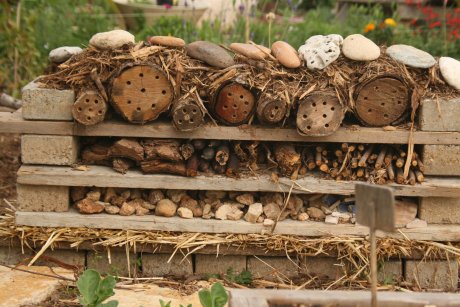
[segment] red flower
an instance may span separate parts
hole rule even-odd
[[[162,5],[167,9],[170,9],[172,6],[173,5],[167,4]]]
[[[440,27],[442,25],[441,21],[436,21],[434,22],[429,24],[429,28],[431,29],[436,27]]]

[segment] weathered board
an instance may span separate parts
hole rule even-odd
[[[218,175],[210,176],[185,177],[181,176],[157,174],[143,174],[138,171],[130,171],[124,175],[116,172],[109,167],[99,166],[91,166],[85,171],[74,170],[70,167],[38,166],[22,165],[18,172],[17,182],[22,184],[41,185],[79,186],[114,187],[153,189],[182,189],[186,188],[190,190],[222,190],[245,191],[265,191],[288,192],[292,186],[292,193],[316,193],[350,195],[354,194],[356,181],[340,181],[321,179],[314,176],[309,176],[293,181],[288,178],[279,178],[279,182],[274,182],[269,175],[263,175],[236,179]],[[408,185],[388,184],[392,188],[395,196],[407,196],[430,197],[440,196],[445,197],[460,197],[460,179],[432,177],[428,177],[422,184]]]
[[[152,215],[140,216],[129,216],[109,215],[104,213],[91,215],[85,215],[73,211],[56,213],[50,212],[18,212],[16,214],[16,224],[41,227],[82,227],[108,229],[123,229],[184,232],[213,233],[254,234],[270,233],[270,227],[266,227],[261,224],[254,224],[244,221],[193,219],[185,219],[178,217],[167,218]],[[369,235],[368,227],[349,224],[330,225],[323,222],[285,220],[278,223],[273,234],[295,235],[309,237],[330,236],[355,236],[364,237]],[[453,242],[460,241],[460,225],[430,225],[426,228],[406,229],[400,229],[400,232],[388,233],[378,231],[377,236],[391,237],[402,239],[430,240],[435,241],[448,241]]]
[[[320,142],[378,143],[399,144],[406,144],[409,139],[410,131],[403,129],[397,129],[390,131],[386,131],[381,128],[352,127],[341,127],[333,135],[322,137],[309,137],[300,135],[295,129],[265,127],[256,125],[237,127],[216,126],[208,124],[197,130],[186,132],[177,131],[171,123],[157,122],[140,126],[118,121],[106,121],[94,126],[84,126],[72,122],[56,121],[30,121],[22,119],[20,112],[11,113],[5,112],[0,112],[0,133],[17,133],[59,135],[94,136],[139,137],[166,138],[201,139],[219,139],[275,141]],[[414,131],[413,136],[414,144],[443,144],[460,145],[460,132],[440,132]]]

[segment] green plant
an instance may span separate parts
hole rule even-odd
[[[239,273],[235,273],[233,269],[234,268],[229,268],[226,273],[225,277],[229,280],[235,283],[243,285],[247,285],[251,284],[253,279],[252,274],[250,271],[244,270],[243,271]]]
[[[161,299],[159,299],[160,305],[162,307],[170,307],[171,303],[171,301],[167,302],[166,302]]]
[[[84,306],[93,307],[118,307],[118,301],[113,300],[103,304],[104,301],[115,294],[113,290],[115,286],[116,282],[115,278],[109,275],[103,279],[98,272],[91,269],[89,269],[84,271],[77,281],[77,287],[79,291],[80,295],[79,299],[80,303]]]
[[[199,292],[199,296],[200,302],[201,303],[203,307],[222,307],[227,303],[228,299],[228,295],[225,289],[221,283],[217,282],[211,286],[211,290],[207,289],[204,289]]]

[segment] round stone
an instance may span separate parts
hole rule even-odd
[[[374,42],[360,34],[353,34],[345,38],[343,42],[342,49],[344,56],[352,60],[361,61],[371,61],[377,59],[380,55],[380,49]]]
[[[424,51],[408,45],[399,44],[397,45],[393,45],[388,48],[386,52],[390,57],[399,62],[408,66],[416,68],[429,68],[435,65],[436,61],[434,57],[428,53]]]
[[[213,43],[205,41],[197,41],[186,45],[186,51],[189,56],[198,60],[200,60],[212,66],[220,68],[225,68],[231,66],[235,64],[233,58],[226,50],[219,46]]]
[[[282,65],[288,68],[296,68],[300,66],[301,65],[301,61],[296,50],[289,44],[283,41],[277,41],[272,44],[272,50],[273,54],[280,63]]]
[[[74,55],[78,54],[82,52],[82,48],[74,46],[64,46],[52,50],[49,54],[49,59],[51,62],[59,64],[64,62],[71,58]]]
[[[163,46],[172,47],[183,47],[185,46],[185,42],[183,39],[171,36],[153,36],[148,38],[148,40],[150,44],[155,44]]]
[[[450,57],[441,57],[439,60],[440,71],[441,71],[442,76],[447,83],[458,91],[460,91],[460,61],[457,60]]]
[[[93,35],[89,42],[89,44],[99,49],[115,49],[123,47],[125,45],[131,45],[135,43],[135,37],[130,33],[126,31],[122,30],[112,30],[114,31],[103,32]]]
[[[266,58],[267,54],[255,45],[242,43],[232,43],[231,45],[230,43],[230,48],[234,51],[251,59],[258,60],[262,60]]]

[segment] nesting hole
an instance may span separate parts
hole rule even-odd
[[[103,110],[99,110],[98,113],[100,115],[102,115],[103,112],[101,111]]]
[[[316,103],[314,101],[312,104],[313,107],[316,107]]]
[[[151,107],[153,110],[156,106],[156,104],[152,104]]]
[[[142,92],[144,93],[146,90],[145,88],[142,88],[141,91]]]
[[[190,123],[194,123],[194,120],[192,119],[190,119]]]
[[[187,112],[187,110],[185,109],[186,108],[182,109],[182,111],[185,115]]]
[[[127,81],[126,83],[127,85],[131,85],[131,81]]]
[[[368,109],[368,113],[371,113],[372,111],[372,109]]]
[[[329,126],[329,124],[325,124],[325,127],[328,128]]]
[[[328,103],[325,101],[323,101],[323,105],[326,105]]]
[[[131,104],[132,103],[130,99],[129,101],[128,99],[127,104]]]
[[[159,76],[157,75],[156,74],[155,79],[159,79]]]
[[[229,92],[227,95],[229,97],[233,96],[231,95],[233,94]]]
[[[310,130],[311,128],[311,126],[307,126],[307,130]]]
[[[223,107],[224,109],[228,109],[228,105],[224,105]]]
[[[325,114],[321,115],[324,117],[322,118],[327,118],[327,115]]]
[[[141,108],[139,107],[136,108],[137,111],[141,111]]]
[[[335,109],[335,107],[331,107],[331,111],[334,111]]]
[[[192,112],[194,114],[196,114],[197,113],[197,109],[193,109]]]
[[[87,120],[91,120],[91,117],[89,116],[88,115]]]
[[[166,90],[162,90],[162,94],[165,95],[166,95]]]
[[[244,98],[243,95],[240,95],[240,99],[243,99]]]
[[[139,77],[143,77],[144,75],[145,74],[141,73],[140,72]]]
[[[388,114],[384,114],[384,118],[389,118],[389,115]]]
[[[362,99],[367,100],[368,100],[368,97],[366,96]]]
[[[303,117],[303,119],[307,119],[307,114],[305,114],[301,117]]]
[[[381,106],[385,106],[385,103],[383,102],[382,101]]]
[[[80,107],[76,109],[80,112],[82,111],[82,108]]]
[[[246,106],[250,104],[248,103],[250,102],[246,101],[244,103]]]
[[[88,102],[91,100],[87,99],[84,101]]]

